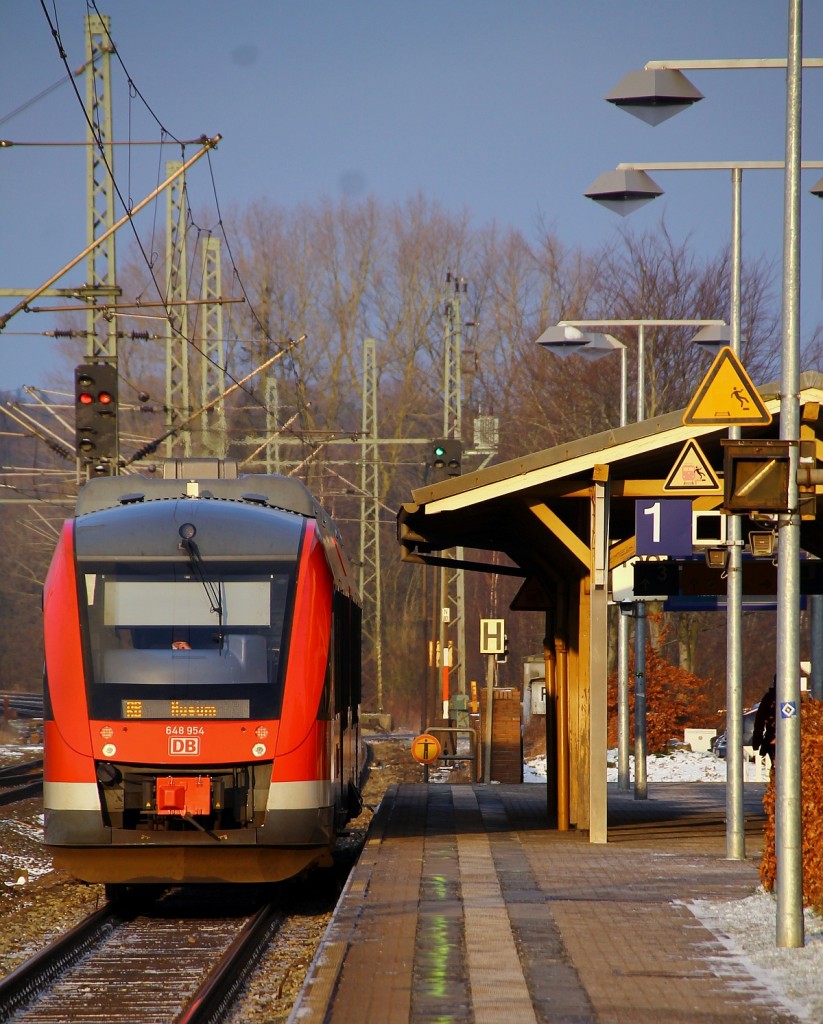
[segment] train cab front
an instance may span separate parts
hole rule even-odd
[[[312,864],[329,862],[334,836],[334,811],[328,782],[319,771],[317,706],[300,709],[306,723],[298,742],[284,736],[294,734],[284,696],[298,602],[300,553],[307,524],[301,518],[212,502],[176,501],[102,512],[77,520],[63,540],[74,556],[58,548],[45,592],[48,715],[45,760],[46,842],[56,865],[85,881],[113,883],[273,881],[293,876]],[[292,764],[292,799],[273,801],[283,762]]]

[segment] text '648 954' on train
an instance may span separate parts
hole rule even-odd
[[[65,523],[45,584],[44,613],[46,665],[44,759],[45,841],[56,863],[81,880],[108,884],[277,881],[330,861],[337,831],[359,810],[360,602],[336,526],[300,481],[276,476],[238,476],[234,464],[211,459],[167,462],[162,479],[127,476],[93,478],[79,493],[74,517]]]

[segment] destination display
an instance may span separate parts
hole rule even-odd
[[[127,719],[248,719],[250,715],[250,701],[242,699],[231,699],[207,701],[194,701],[151,699],[144,700],[122,700],[122,718]]]

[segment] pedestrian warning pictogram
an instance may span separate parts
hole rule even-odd
[[[745,426],[768,425],[772,420],[772,416],[766,408],[762,399],[739,360],[730,347],[726,346],[719,352],[686,410],[682,421],[684,425],[721,424]]]
[[[441,750],[441,745],[438,739],[430,734],[425,733],[417,736],[412,740],[411,747],[411,753],[413,758],[419,763],[428,765],[432,763],[440,756]]]
[[[695,440],[689,440],[684,446],[675,463],[663,487],[663,491],[668,493],[719,492],[721,488],[720,482],[703,452]]]

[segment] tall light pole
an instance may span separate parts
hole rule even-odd
[[[568,706],[568,685],[565,654],[562,660],[564,668],[560,668],[560,653],[556,652],[554,674],[549,667],[549,654],[545,653],[546,706],[546,744],[549,763],[553,764],[557,779],[557,820],[560,831],[569,828]],[[589,358],[599,358],[615,350],[621,350],[623,372],[621,376],[621,419],[625,418],[626,389],[625,384],[625,346],[606,335],[583,332],[573,326],[560,325],[546,328],[535,342],[562,358],[577,353],[589,352]],[[566,617],[562,610],[555,618],[555,644],[557,639],[558,622],[564,622]],[[547,613],[546,652],[550,643],[549,618]],[[565,651],[567,642],[564,635],[562,642]],[[565,625],[560,630],[565,633]]]
[[[716,319],[593,319],[560,321],[557,327],[587,328],[636,327],[638,340],[637,367],[637,423],[645,418],[645,328],[656,326],[726,327],[725,321]],[[629,616],[621,612],[618,626],[618,790],[628,790],[630,786],[628,654],[629,648]],[[627,424],[627,351],[625,345],[621,345],[621,400],[620,427]],[[636,753],[635,789],[637,798],[645,798],[645,773],[639,761],[645,758],[645,737]],[[632,602],[632,613],[635,620],[638,645],[641,654],[645,655],[645,616],[635,616],[637,602]],[[587,357],[588,350],[599,350],[595,340],[578,350],[578,354]]]
[[[726,854],[729,859],[739,860],[745,859],[745,837],[742,718],[743,711],[742,650],[742,531],[739,517],[731,516],[727,535],[729,547],[727,582],[727,635],[726,690],[727,723]],[[632,202],[632,208],[661,194],[662,190],[646,175],[646,170],[700,170],[729,169],[732,177],[732,223],[730,305],[730,342],[734,354],[740,356],[740,291],[742,242],[741,199],[743,167],[778,168],[783,165],[777,162],[741,163],[717,162],[690,162],[674,164],[622,164],[613,172],[606,172],[584,193],[589,197],[620,212],[620,203]],[[730,428],[729,437],[740,438],[739,428]]]
[[[731,172],[732,194],[730,313],[730,345],[738,358],[741,352],[740,317],[742,242],[742,176],[744,170],[782,170],[786,165],[784,161],[690,161],[692,162],[622,163],[614,170],[603,174],[586,190],[586,196],[618,212],[624,212],[626,203],[632,210],[664,193],[646,171],[727,170]],[[745,821],[744,817],[742,716],[743,712],[742,649],[742,530],[739,516],[730,516],[727,534],[729,557],[727,572],[727,726],[726,853],[730,859],[741,860],[745,858]],[[794,389],[797,412],[796,436],[799,436],[799,402],[796,382]],[[729,428],[729,439],[740,439],[740,428]],[[822,167],[822,161],[807,161],[801,166],[811,168]]]
[[[729,554],[727,566],[727,616],[726,701],[727,715],[726,854],[729,859],[743,860],[745,856],[744,777],[742,724],[743,708],[742,634],[742,530],[739,516],[730,516],[727,531]],[[698,162],[685,165],[619,165],[617,172],[630,171],[643,175],[648,170],[686,170],[727,169],[731,171],[732,195],[730,311],[730,345],[736,356],[740,355],[742,231],[741,202],[743,164]],[[608,175],[602,175],[586,194],[597,200],[597,192],[609,188]],[[740,439],[740,429],[732,427],[729,431],[729,439]],[[761,168],[767,162],[750,162],[744,166]],[[659,188],[649,179],[654,192],[649,199],[661,194]],[[781,167],[779,163],[769,162],[768,167]],[[635,183],[636,192],[641,187]]]
[[[777,868],[777,901],[776,942],[781,947],[804,946],[800,742],[799,614],[799,578],[800,524],[798,512],[797,470],[800,429],[799,374],[800,223],[802,5],[802,0],[790,0],[788,23],[784,213],[782,351],[780,437],[790,442],[789,513],[778,517],[781,551],[778,563],[777,656],[776,691],[776,774],[775,837]]]
[[[793,947],[804,945],[802,897],[802,840],[800,783],[799,578],[799,527],[796,474],[800,424],[799,389],[800,196],[802,67],[823,67],[823,59],[802,57],[802,0],[788,0],[788,35],[786,60],[677,62],[678,67],[735,68],[786,67],[785,159],[782,300],[781,400],[780,437],[790,442],[789,513],[778,515],[778,528],[781,532],[781,553],[778,563],[778,580],[776,704],[776,816],[777,910],[776,939],[778,946]],[[636,81],[624,90],[625,81],[607,98],[636,113],[638,107],[682,107],[703,97],[699,94],[689,97],[679,78],[671,90],[667,87],[635,90]],[[655,62],[658,69],[673,68],[673,62]],[[641,74],[654,71],[649,63]],[[645,117],[651,124],[662,120]]]

